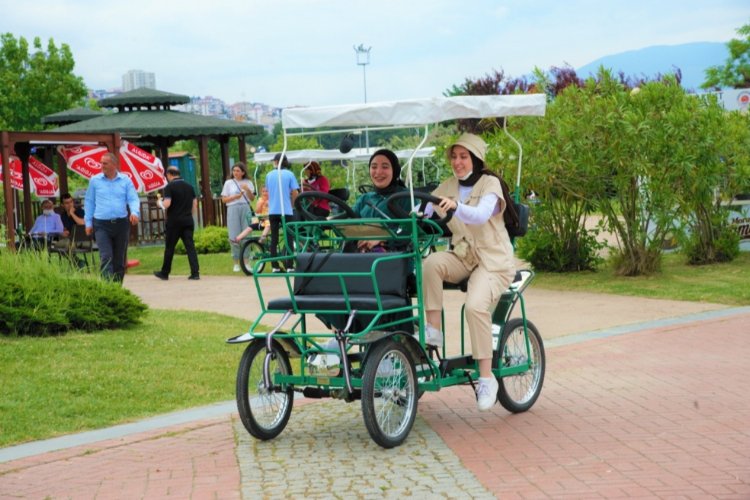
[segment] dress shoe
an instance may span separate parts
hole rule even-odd
[[[154,271],[153,274],[156,277],[162,280],[166,280],[165,281],[169,279],[168,275],[160,271]]]

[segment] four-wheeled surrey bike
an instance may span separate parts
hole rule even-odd
[[[461,384],[473,385],[479,375],[477,364],[464,348],[463,309],[460,332],[444,331],[446,339],[460,334],[460,353],[425,345],[422,281],[422,261],[441,236],[451,213],[438,220],[421,217],[426,203],[440,201],[429,194],[413,189],[392,196],[388,203],[397,219],[359,219],[345,202],[331,195],[312,192],[300,194],[295,205],[302,219],[284,224],[294,237],[294,273],[264,274],[259,271],[272,257],[255,260],[253,277],[262,310],[247,332],[227,340],[231,343],[248,343],[237,371],[236,392],[239,415],[249,433],[262,441],[277,437],[287,425],[297,392],[309,398],[336,398],[349,402],[360,399],[364,423],[372,439],[385,449],[400,445],[409,436],[422,394]],[[287,109],[282,114],[285,145],[287,136],[305,133],[290,131],[301,128],[366,126],[372,129],[410,126],[445,120],[520,115],[543,116],[545,100],[543,95],[517,96],[471,96],[332,107]],[[498,402],[510,412],[524,412],[533,406],[540,394],[545,374],[545,354],[541,334],[526,315],[523,293],[535,274],[523,269],[500,298],[492,314],[494,343],[493,372],[499,383]],[[335,218],[319,219],[306,210],[319,195],[338,207]],[[392,251],[381,253],[358,253],[348,251],[360,240],[385,241]],[[287,295],[266,299],[263,283],[271,279],[282,280]],[[394,201],[408,195],[415,210],[405,214]],[[270,327],[266,325],[272,317],[278,318]],[[410,177],[410,161],[404,170]],[[520,183],[520,162],[516,190]],[[325,328],[311,326],[322,323]]]

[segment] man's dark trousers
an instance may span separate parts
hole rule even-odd
[[[93,218],[93,229],[96,242],[99,249],[101,272],[104,277],[119,282],[123,282],[125,271],[125,262],[130,233],[130,223],[128,217],[101,220]]]
[[[172,221],[172,217],[168,218],[165,230],[165,247],[163,263],[161,273],[167,276],[170,274],[172,262],[176,245],[179,239],[182,239],[187,255],[190,267],[191,275],[195,276],[199,275],[199,267],[197,255],[195,248],[193,235],[194,231],[194,221],[192,215],[185,217],[179,217]]]

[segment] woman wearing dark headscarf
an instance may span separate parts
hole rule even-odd
[[[491,371],[492,350],[491,311],[515,276],[515,267],[512,244],[504,224],[503,213],[506,206],[499,178],[487,169],[484,162],[487,145],[480,137],[472,134],[464,134],[446,150],[454,176],[441,183],[432,194],[442,199],[434,209],[442,214],[447,210],[456,210],[448,226],[452,233],[451,250],[433,253],[423,261],[423,285],[426,320],[425,335],[427,344],[439,346],[444,342],[441,327],[441,312],[443,305],[443,281],[458,283],[468,278],[465,306],[465,315],[471,338],[473,359],[477,360],[480,374],[477,390],[477,404],[480,411],[490,410],[497,399],[498,383]]]
[[[369,162],[369,175],[375,189],[359,196],[352,210],[361,218],[390,218],[394,217],[387,205],[387,199],[393,194],[407,189],[400,178],[401,166],[396,154],[387,149],[379,149],[371,156]],[[358,248],[362,251],[368,251],[383,244],[378,241],[359,241]],[[406,213],[411,212],[410,200],[402,197],[398,202]]]

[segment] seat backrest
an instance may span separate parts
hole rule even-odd
[[[410,273],[410,259],[405,257],[397,259],[386,260],[382,257],[398,255],[393,253],[301,253],[297,255],[296,272],[333,272],[337,273],[358,272],[372,272],[374,263],[374,271],[378,290],[381,295],[393,295],[407,297],[407,289],[406,285],[407,277]],[[294,286],[296,295],[343,295],[344,291],[340,279],[335,276],[295,276]],[[372,280],[371,276],[349,276],[343,278],[346,294],[357,294],[374,295],[375,291]]]
[[[329,190],[329,194],[337,197],[342,200],[342,201],[347,202],[349,197],[349,190],[346,188],[334,188],[336,189],[331,189]]]

